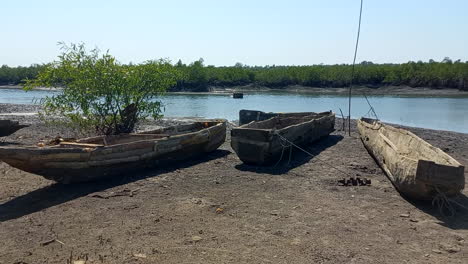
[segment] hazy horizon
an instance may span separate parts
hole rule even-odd
[[[54,0],[42,1],[20,0],[4,2],[2,10],[8,25],[2,28],[3,40],[0,44],[0,65],[21,66],[46,63],[55,60],[59,52],[57,42],[75,43],[84,42],[90,49],[96,46],[103,50],[108,50],[122,63],[138,63],[149,59],[168,58],[174,63],[180,59],[187,64],[203,57],[206,65],[231,66],[238,62],[248,66],[287,65],[350,64],[352,60],[358,22],[359,0],[305,1],[250,1],[223,2],[208,0],[202,2],[186,1],[105,1],[95,2],[88,0],[73,3]],[[456,0],[442,1],[432,0],[426,1],[420,0],[408,1],[398,0],[386,2],[364,0],[361,38],[357,61],[371,61],[375,63],[404,63],[410,61],[441,61],[446,57],[456,60],[468,61],[468,36],[463,30],[468,27],[468,16],[464,15],[468,7],[468,1]]]

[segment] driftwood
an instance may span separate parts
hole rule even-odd
[[[358,123],[358,128],[362,142],[366,148],[386,174],[400,193],[411,198],[425,200],[432,199],[441,193],[447,196],[453,196],[459,194],[464,188],[465,181],[464,172],[464,167],[458,162],[440,149],[433,146],[409,131],[386,125],[372,119],[362,118]]]
[[[18,130],[29,126],[27,125],[20,125],[18,121],[4,120],[0,120],[0,137],[7,136],[12,134]]]
[[[279,115],[264,121],[254,122],[232,129],[231,134],[231,146],[242,161],[248,164],[265,165],[277,162],[285,148],[289,147],[289,141],[297,145],[302,145],[310,143],[330,134],[334,130],[335,114],[330,111],[321,113],[301,113],[286,115]],[[288,143],[283,139],[287,139]]]
[[[216,150],[225,140],[226,132],[226,120],[203,120],[190,124],[159,129],[136,134],[125,134],[110,136],[101,136],[81,139],[74,142],[58,141],[57,145],[41,147],[0,147],[0,159],[14,167],[29,172],[40,175],[48,179],[63,183],[81,182],[90,181],[121,174],[137,169],[162,165],[166,163],[185,159],[198,155]]]

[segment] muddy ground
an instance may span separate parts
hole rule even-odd
[[[402,198],[366,151],[353,127],[352,137],[338,130],[324,140],[306,147],[315,157],[296,152],[290,164],[286,161],[275,167],[262,168],[243,165],[230,148],[229,140],[218,150],[204,157],[169,167],[127,175],[104,182],[64,186],[18,170],[0,162],[0,263],[70,263],[81,260],[91,263],[417,263],[466,263],[468,256],[468,211],[459,207],[456,217],[443,216],[429,203],[416,203]],[[463,164],[468,166],[468,134],[410,128],[414,132],[434,145],[443,149]],[[72,134],[66,129],[46,126],[34,117],[20,119],[33,125],[1,140],[1,145],[30,143],[60,134]],[[372,186],[350,187],[338,186],[337,181],[347,174],[372,179]],[[457,201],[468,208],[467,190]],[[336,128],[341,128],[341,122],[338,118]]]

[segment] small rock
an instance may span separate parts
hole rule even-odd
[[[146,254],[138,253],[137,254],[133,254],[134,257],[141,258],[147,258]]]
[[[396,243],[399,244],[403,244],[403,242],[399,240],[397,240]]]
[[[273,235],[282,236],[283,234],[283,232],[281,231],[277,231],[273,233]]]
[[[296,238],[294,239],[293,240],[290,244],[293,245],[299,245],[301,241],[299,240],[301,239]]]
[[[437,254],[442,254],[442,251],[435,249],[434,249],[431,251]]]
[[[426,254],[423,256],[428,257],[430,256],[430,254]]]
[[[270,214],[276,216],[280,214],[276,211],[272,211],[271,213],[270,211]]]
[[[217,208],[216,211],[217,214],[222,214],[224,211],[224,209],[222,208]]]
[[[407,218],[411,217],[410,216],[409,214],[400,214],[400,217]]]
[[[368,251],[371,249],[367,247],[364,249]]]
[[[86,264],[86,261],[84,260],[77,260],[73,261],[73,264]]]
[[[445,244],[447,243],[443,243],[439,245],[439,248],[449,253],[456,253],[460,251],[461,250],[459,246],[455,245]]]
[[[420,221],[416,219],[410,219],[411,222],[415,222],[415,223]]]
[[[197,242],[202,240],[202,237],[198,236],[192,236],[192,241]]]

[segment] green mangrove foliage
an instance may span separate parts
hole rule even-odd
[[[193,91],[208,91],[211,86],[227,87],[248,85],[280,88],[292,85],[299,85],[307,87],[343,87],[350,84],[352,66],[347,64],[335,65],[289,66],[246,66],[239,63],[233,66],[219,67],[205,65],[202,58],[187,65],[179,61],[173,66],[182,73],[178,79],[176,84],[170,88],[174,91],[186,90]],[[374,87],[393,85],[398,86],[445,88],[457,88],[463,90],[468,90],[468,62],[454,61],[446,58],[440,62],[432,60],[428,62],[411,62],[400,64],[376,64],[365,61],[357,65],[353,82],[356,85]],[[11,68],[7,66],[0,67],[0,84],[11,84],[17,83],[21,80],[35,75],[42,66],[37,65],[28,67]]]
[[[309,87],[344,87],[350,84],[352,66],[344,64],[340,65],[285,66],[266,66],[262,67],[256,66],[245,66],[239,63],[231,67],[224,67],[204,66],[203,58],[186,66],[180,60],[175,66],[184,73],[174,90],[200,90],[205,91],[211,86],[222,86],[226,87],[248,85],[255,85],[276,88],[280,88],[292,85],[299,85]],[[413,87],[454,88],[468,90],[468,62],[452,61],[447,58],[440,62],[436,62],[432,60],[428,62],[410,62],[402,64],[375,64],[365,61],[356,66],[353,84],[357,85],[375,87],[392,85],[397,86],[403,85]]]
[[[180,77],[175,67],[165,60],[151,61],[135,65],[121,65],[110,53],[102,53],[98,49],[87,50],[83,44],[68,46],[61,43],[62,52],[58,60],[47,65],[39,73],[36,78],[26,82],[25,89],[29,90],[39,86],[48,87],[62,87],[62,93],[47,98],[42,102],[47,115],[58,115],[63,117],[72,124],[82,127],[94,127],[99,133],[107,135],[132,132],[136,122],[141,119],[150,116],[157,118],[161,113],[161,102],[156,99],[169,88],[174,86]]]
[[[0,68],[0,85],[15,85],[24,83],[24,80],[29,79],[35,78],[42,69],[43,69],[44,65],[35,64],[28,67],[21,67],[23,66],[15,67],[10,67],[6,65],[2,65]]]

